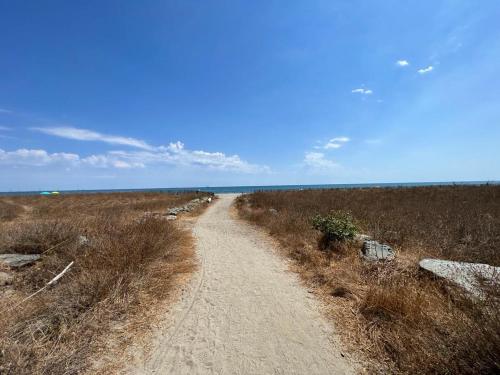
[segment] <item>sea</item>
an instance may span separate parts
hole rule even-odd
[[[320,189],[349,189],[372,188],[405,188],[427,186],[442,186],[465,185],[500,185],[500,181],[471,181],[449,182],[415,182],[393,183],[374,183],[352,184],[327,184],[305,185],[278,185],[234,186],[224,186],[184,187],[155,188],[135,189],[111,189],[89,190],[44,190],[50,192],[57,191],[61,194],[89,194],[119,192],[164,192],[175,193],[192,191],[207,192],[211,192],[216,194],[235,193],[249,193],[257,191],[276,191],[297,190]],[[9,191],[7,192],[0,192],[0,195],[38,195],[44,191]]]

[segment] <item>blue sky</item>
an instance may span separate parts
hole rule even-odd
[[[238,185],[493,180],[500,180],[500,2],[495,0],[469,1],[143,1],[4,1],[0,3],[0,190],[119,188]]]

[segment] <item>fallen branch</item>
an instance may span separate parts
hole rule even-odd
[[[20,305],[38,294],[49,287],[49,286],[53,285],[71,268],[75,261],[71,261],[63,270],[63,271],[58,274],[43,287],[37,291],[33,293],[12,307],[10,310],[12,310],[16,308]]]

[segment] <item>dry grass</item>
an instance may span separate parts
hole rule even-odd
[[[12,220],[18,216],[19,216],[23,209],[19,204],[14,203],[9,199],[3,199],[1,200],[0,201],[0,221],[5,221]]]
[[[424,257],[435,257],[500,265],[500,186],[454,186],[416,188],[291,191],[285,192],[259,192],[240,197],[238,205],[241,216],[268,229],[281,243],[286,254],[296,261],[297,270],[311,286],[315,286],[325,299],[346,345],[373,361],[368,371],[416,374],[496,373],[500,372],[500,320],[498,316],[500,296],[498,288],[490,289],[485,300],[472,299],[461,290],[431,277],[418,269],[418,260]],[[319,234],[311,227],[311,219],[316,213],[325,214],[331,210],[346,210],[352,213],[362,231],[394,247],[398,254],[395,261],[385,264],[366,264],[359,259],[358,252],[361,243],[353,242],[325,251],[319,251]],[[278,210],[276,214],[269,212],[270,207]]]
[[[0,248],[2,252],[43,253],[42,261],[16,272],[13,286],[0,288],[0,373],[15,373],[72,374],[81,372],[91,364],[90,359],[106,343],[102,339],[114,326],[125,323],[130,316],[140,316],[155,303],[165,298],[171,290],[170,285],[175,274],[190,272],[193,267],[190,236],[171,222],[151,217],[139,221],[144,212],[157,210],[165,212],[167,208],[181,205],[194,198],[196,194],[130,193],[109,194],[0,198],[0,207],[15,205],[0,223]],[[26,296],[42,287],[71,261],[76,261],[73,267],[56,285],[19,306],[14,306]]]

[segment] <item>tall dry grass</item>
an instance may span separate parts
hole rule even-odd
[[[286,254],[294,259],[298,271],[304,279],[324,296],[346,345],[372,362],[367,371],[415,374],[491,374],[500,372],[500,291],[496,288],[490,288],[485,299],[475,299],[453,286],[430,276],[419,269],[418,262],[423,256],[500,265],[500,186],[452,186],[390,189],[360,189],[271,192],[258,192],[240,197],[237,203],[241,216],[268,229],[280,242]],[[360,260],[358,253],[361,244],[355,241],[326,251],[319,251],[320,235],[312,228],[311,219],[316,214],[325,214],[332,210],[343,210],[351,212],[363,232],[391,245],[398,253],[395,261],[382,264],[368,264]],[[278,213],[270,212],[273,207]]]
[[[105,336],[117,325],[123,324],[132,316],[140,317],[169,294],[175,275],[190,272],[193,267],[190,236],[171,222],[153,217],[142,218],[144,212],[158,210],[165,211],[170,207],[181,205],[194,198],[196,194],[128,193],[80,195],[41,197],[20,197],[0,198],[19,207],[15,214],[0,222],[0,251],[43,254],[41,262],[16,272],[13,287],[0,289],[0,373],[15,374],[77,374],[89,368],[93,356],[106,346]],[[44,285],[73,260],[75,264],[56,285],[33,298],[16,306],[24,298]]]

